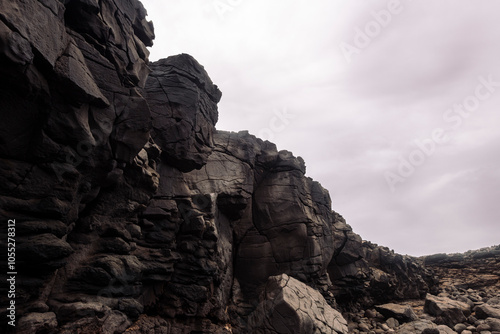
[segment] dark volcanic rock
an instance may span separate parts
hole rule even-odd
[[[213,135],[218,117],[217,104],[221,97],[221,93],[213,83],[204,69],[195,59],[188,55],[183,54],[158,61],[150,65],[152,71],[147,81],[148,100],[153,118],[153,137],[155,141],[162,149],[166,162],[184,172],[201,168],[206,162],[213,149]]]
[[[350,310],[395,299],[418,298],[433,290],[433,277],[418,260],[363,241],[331,207],[330,195],[320,184],[305,176],[304,160],[246,132],[238,133],[215,131],[221,94],[201,65],[189,55],[181,54],[148,65],[148,49],[155,34],[141,3],[135,0],[35,0],[13,1],[0,0],[0,215],[3,221],[15,220],[17,249],[16,309],[19,328],[28,333],[209,333],[288,332],[347,333],[346,321],[334,307]],[[0,241],[4,250],[7,237],[5,227]],[[8,303],[6,292],[0,296],[1,305]],[[490,257],[477,255],[482,262]],[[5,320],[6,308],[0,314]]]
[[[340,333],[347,333],[347,323],[340,313],[332,309],[318,291],[311,288],[297,280],[283,274],[284,275],[270,277],[256,310],[249,316],[247,329],[252,333],[316,333],[327,334]]]
[[[424,298],[428,292],[436,292],[437,280],[431,271],[425,268],[421,260],[413,257],[400,255],[384,247],[363,240],[353,232],[351,228],[340,215],[336,214],[336,221],[334,226],[335,234],[335,243],[339,245],[328,268],[329,273],[334,285],[334,293],[339,304],[342,308],[356,310],[360,308],[393,301]]]
[[[489,318],[489,317],[493,318],[500,319],[500,305],[495,305],[483,304],[475,307],[474,310],[475,313],[477,318],[482,319]]]
[[[463,254],[440,254],[423,257],[426,266],[432,269],[436,272],[437,276],[442,277],[441,284],[444,288],[465,289],[471,289],[492,288],[497,291],[500,289],[500,245],[473,251],[469,251]]]
[[[437,317],[436,322],[442,324],[452,327],[458,323],[465,322],[467,318],[471,313],[470,308],[468,304],[445,297],[440,297],[429,294],[426,297],[424,309],[426,312]]]
[[[394,318],[402,322],[409,322],[418,319],[417,315],[414,312],[411,306],[402,305],[391,303],[380,305],[375,306],[375,309],[387,318]]]

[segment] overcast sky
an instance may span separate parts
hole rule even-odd
[[[304,158],[307,166],[307,175],[318,181],[330,191],[334,207],[364,239],[389,247],[402,254],[421,255],[442,252],[461,252],[500,243],[500,23],[500,3],[494,0],[474,1],[402,1],[208,0],[142,0],[155,26],[156,37],[150,59],[155,60],[179,53],[189,53],[202,64],[223,93],[219,108],[218,130],[246,130]]]

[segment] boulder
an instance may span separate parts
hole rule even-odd
[[[411,306],[407,305],[403,305],[392,303],[380,305],[375,306],[376,310],[387,318],[394,318],[402,322],[408,322],[413,321],[418,319],[418,317],[413,310]]]
[[[437,323],[444,324],[450,327],[454,327],[456,324],[461,323],[466,321],[468,316],[471,314],[470,308],[468,304],[450,299],[451,298],[434,296],[428,293],[425,300],[424,310],[429,314],[437,317],[436,320]]]
[[[266,285],[258,307],[249,317],[248,322],[248,328],[249,332],[259,334],[274,332],[279,333],[320,333],[324,334],[339,333],[343,333],[347,334],[348,330],[346,321],[339,312],[330,307],[320,293],[297,280],[284,274],[282,275],[270,277]]]
[[[433,329],[437,329],[437,325],[429,320],[417,320],[415,321],[409,322],[402,325],[397,329],[396,328],[395,334],[410,334],[421,333],[425,330]]]
[[[496,331],[500,332],[500,319],[494,318],[488,318],[487,317],[486,322],[490,327],[491,332],[492,331]]]
[[[479,305],[474,308],[475,313],[477,318],[482,319],[488,318],[489,317],[493,318],[500,319],[500,305],[492,305],[485,303],[486,304]]]

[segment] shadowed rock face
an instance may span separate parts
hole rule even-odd
[[[22,332],[90,333],[248,333],[249,326],[257,332],[297,330],[297,332],[346,333],[346,322],[332,307],[353,308],[381,301],[387,296],[401,298],[420,296],[433,284],[431,277],[416,261],[363,241],[332,209],[329,194],[320,184],[305,176],[305,161],[245,132],[234,133],[215,131],[221,94],[201,65],[189,55],[181,54],[148,65],[148,49],[155,34],[140,2],[133,0],[46,0],[0,1],[0,217],[16,221],[17,263],[17,315]],[[269,310],[263,306],[275,297],[279,297]],[[6,294],[0,295],[0,302],[7,303]],[[3,228],[2,247],[7,239]]]
[[[345,310],[356,310],[378,304],[407,299],[422,299],[428,292],[436,293],[438,281],[431,270],[426,269],[423,265],[423,261],[413,257],[400,255],[385,247],[377,245],[367,241],[362,241],[361,237],[353,232],[351,228],[340,215],[336,214],[334,227],[336,251],[328,267],[328,272],[333,283],[333,292],[340,307]]]
[[[213,146],[213,135],[218,117],[217,104],[221,97],[221,93],[200,64],[190,56],[185,54],[167,58],[151,64],[152,71],[147,81],[148,100],[153,117],[153,130],[152,137],[161,148],[166,162],[184,172],[200,168],[207,162],[207,158],[211,154]]]

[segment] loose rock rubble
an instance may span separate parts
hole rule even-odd
[[[413,299],[402,302],[379,305],[364,311],[344,314],[349,321],[349,333],[443,333],[456,333],[469,334],[473,333],[490,334],[500,334],[500,245],[475,251],[470,251],[464,254],[437,254],[420,259],[431,269],[436,273],[439,278],[440,287],[436,295],[427,294],[424,299]]]

